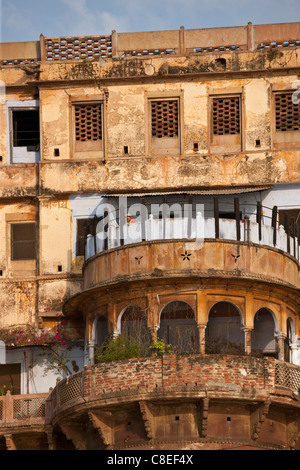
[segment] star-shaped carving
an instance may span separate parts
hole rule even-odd
[[[190,260],[190,258],[192,254],[190,252],[189,254],[187,250],[185,250],[185,253],[180,255],[183,257],[183,261],[187,259],[188,260]]]
[[[135,257],[136,261],[137,259],[138,264],[140,264],[140,260],[144,257],[142,256],[138,257]]]

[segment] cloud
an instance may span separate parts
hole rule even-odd
[[[1,28],[0,33],[4,32],[4,29],[10,29],[18,32],[18,34],[23,34],[27,35],[28,31],[35,29],[32,21],[30,17],[25,17],[14,2],[10,1],[6,1],[2,0],[0,5],[1,9]]]
[[[89,35],[110,34],[113,29],[121,30],[127,27],[127,21],[120,15],[114,14],[114,12],[101,8],[102,2],[82,0],[60,0],[61,4],[65,5],[69,9],[64,18],[64,23],[69,35]]]

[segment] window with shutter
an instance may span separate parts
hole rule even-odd
[[[150,131],[151,139],[151,149],[152,153],[161,154],[178,154],[180,151],[180,121],[179,98],[173,98],[167,99],[150,99],[150,119],[151,127]]]
[[[240,134],[240,101],[238,96],[232,96],[234,97],[229,97],[213,98],[213,135],[231,135]]]
[[[103,106],[101,102],[89,102],[87,103],[74,103],[73,109],[74,123],[74,146],[75,156],[81,158],[98,158],[103,156]]]
[[[210,148],[212,152],[222,152],[226,153],[231,152],[240,152],[242,143],[241,134],[241,99],[240,95],[228,95],[224,96],[211,96],[211,120],[210,131],[211,135],[210,142]]]
[[[275,92],[273,105],[274,107],[274,148],[299,148],[300,142],[300,105],[292,101],[293,91],[285,91],[283,92]]]
[[[35,227],[35,223],[12,223],[11,226],[11,258],[13,261],[22,260],[34,260],[36,257],[36,246]]]

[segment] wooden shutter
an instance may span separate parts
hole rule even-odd
[[[36,253],[35,230],[35,223],[15,223],[11,225],[11,260],[30,260],[36,258]]]

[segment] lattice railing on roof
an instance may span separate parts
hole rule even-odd
[[[300,366],[294,366],[290,364],[282,362],[276,362],[275,367],[275,385],[279,385],[298,392],[300,389]]]
[[[228,45],[224,46],[215,46],[199,47],[195,47],[187,51],[188,53],[193,54],[217,53],[229,52],[240,51],[242,48],[238,45]]]
[[[293,48],[291,49],[299,48],[300,46],[300,40],[291,40],[287,41],[273,41],[263,42],[257,45],[257,49],[261,50],[273,48],[284,49],[288,49]]]
[[[45,48],[46,60],[63,60],[86,59],[90,59],[94,60],[100,58],[107,58],[112,56],[112,46],[111,35],[107,36],[97,36],[73,37],[45,38]]]
[[[164,48],[160,49],[152,49],[134,50],[130,50],[124,51],[122,55],[121,54],[121,58],[129,57],[133,57],[154,56],[160,56],[177,54],[175,50],[171,48]]]
[[[38,65],[38,60],[36,59],[2,59],[4,60],[0,60],[0,66],[9,66],[28,65]]]

